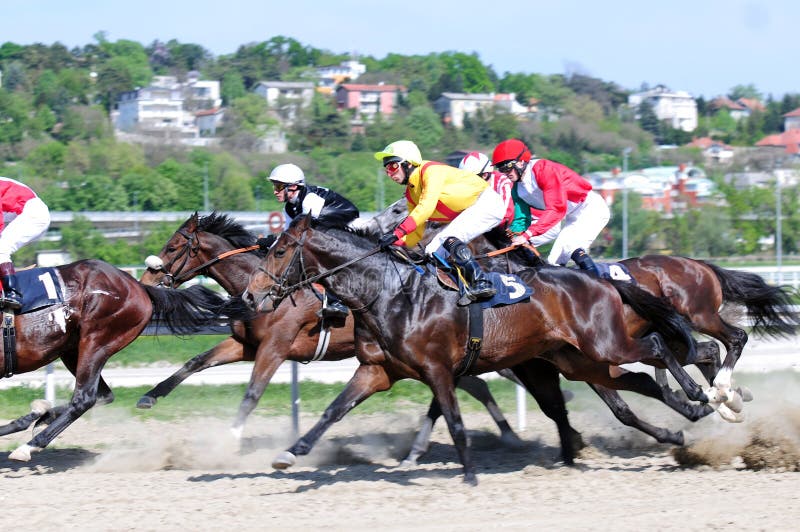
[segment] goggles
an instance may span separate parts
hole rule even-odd
[[[297,184],[289,184],[278,182],[272,182],[274,192],[280,192],[288,188],[288,191],[293,191],[297,190],[298,186]]]
[[[384,167],[387,173],[393,173],[397,171],[400,167],[400,162],[396,161],[390,161],[384,165]]]
[[[510,160],[495,165],[496,170],[503,174],[508,174],[513,168],[514,170],[517,160]]]

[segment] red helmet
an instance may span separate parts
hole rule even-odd
[[[500,163],[512,160],[527,162],[531,160],[531,153],[527,146],[521,141],[517,139],[509,139],[498,144],[493,151],[492,162],[495,166]]]

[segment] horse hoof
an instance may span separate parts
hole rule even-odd
[[[513,448],[521,448],[525,446],[524,442],[513,432],[506,432],[500,435],[500,439],[501,443],[505,446]]]
[[[52,404],[48,401],[43,399],[36,399],[30,403],[31,412],[39,415],[43,415],[52,408]]]
[[[417,460],[413,458],[409,457],[408,457],[403,460],[400,463],[397,467],[399,469],[405,469],[412,468],[418,466]]]
[[[230,428],[230,432],[235,440],[237,441],[241,441],[243,433],[243,427],[239,426],[239,427],[234,426]]]
[[[139,409],[151,409],[155,405],[157,401],[155,398],[145,395],[140,398],[135,406]]]
[[[9,455],[9,459],[12,460],[24,462],[27,462],[31,460],[31,453],[40,449],[36,447],[33,447],[27,444],[24,444],[13,451]]]
[[[744,402],[748,402],[753,401],[754,397],[750,389],[742,386],[743,387],[737,387],[736,390],[739,394]]]
[[[734,391],[730,394],[730,398],[724,404],[734,412],[739,413],[743,410],[743,399],[739,393]]]
[[[272,468],[280,470],[284,470],[296,464],[296,456],[292,453],[288,451],[284,451],[274,459],[272,463]]]
[[[478,481],[476,476],[475,473],[465,473],[464,478],[464,483],[474,487],[478,485]]]
[[[719,405],[717,411],[722,418],[726,421],[733,423],[739,423],[743,422],[745,418],[744,414],[735,412],[729,408],[725,403]]]

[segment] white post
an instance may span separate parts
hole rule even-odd
[[[51,405],[55,405],[55,387],[54,364],[50,363],[46,366],[45,389],[45,400],[49,402]]]
[[[526,414],[527,410],[526,401],[527,391],[522,385],[517,385],[516,389],[517,409],[517,427],[520,432],[526,429]]]

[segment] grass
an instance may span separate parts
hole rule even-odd
[[[182,364],[192,357],[209,349],[228,337],[228,335],[196,335],[183,337],[162,335],[163,336],[141,336],[125,348],[111,357],[107,363],[107,367],[129,367],[142,366],[157,363]]]
[[[134,417],[174,420],[189,416],[234,417],[244,394],[246,384],[209,386],[189,385],[178,386],[169,396],[160,399],[152,410],[140,410],[135,407],[136,402],[150,387],[114,388],[115,399],[113,403],[98,408],[113,409]],[[425,413],[432,396],[428,388],[418,381],[404,380],[397,383],[388,391],[376,394],[354,409],[353,414],[366,414],[407,410],[417,410],[421,415]],[[309,381],[300,382],[301,411],[305,414],[321,415],[324,410],[343,389],[344,383],[327,384]],[[43,397],[43,390],[21,386],[0,392],[0,419],[12,419],[28,413],[31,400]],[[267,388],[253,415],[270,416],[291,416],[291,393],[289,384],[271,384]],[[516,390],[514,384],[504,379],[491,379],[488,384],[501,409],[506,412],[513,412],[516,407]],[[464,412],[483,411],[483,405],[459,389],[458,394],[459,404]],[[69,401],[72,392],[67,388],[57,388],[56,402],[60,404]],[[573,383],[563,383],[565,388],[582,387]],[[529,408],[536,403],[529,400]]]

